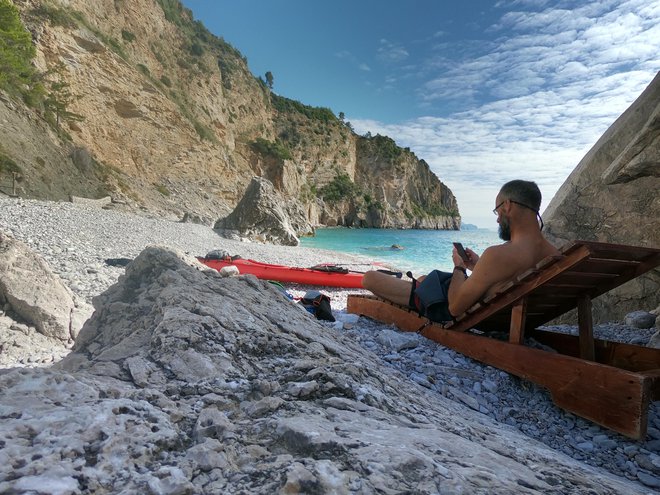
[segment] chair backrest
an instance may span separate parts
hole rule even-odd
[[[546,258],[535,266],[507,284],[501,291],[475,304],[453,322],[444,326],[457,330],[476,328],[483,330],[507,331],[510,325],[511,315],[511,306],[526,297],[526,329],[533,329],[577,307],[578,298],[586,295],[592,299],[660,265],[660,249],[585,241],[575,241],[564,246],[561,250],[561,255]]]

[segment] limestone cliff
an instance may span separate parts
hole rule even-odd
[[[457,228],[461,225],[455,198],[421,160],[382,138],[359,137],[328,109],[310,107],[274,94],[265,82],[250,73],[246,59],[228,43],[212,34],[175,0],[14,0],[24,24],[30,31],[37,50],[35,64],[44,77],[46,91],[58,94],[68,113],[49,127],[44,123],[48,116],[39,106],[29,108],[5,96],[0,102],[0,121],[14,122],[0,138],[0,152],[21,174],[20,194],[30,197],[65,199],[70,195],[99,197],[108,194],[133,209],[140,208],[172,219],[188,215],[210,219],[223,218],[236,206],[254,174],[268,178],[283,195],[299,202],[311,223],[385,227]]]
[[[566,240],[579,239],[656,247],[660,246],[660,230],[657,225],[660,214],[660,201],[658,194],[660,183],[660,154],[658,144],[660,140],[660,74],[658,74],[643,93],[612,125],[581,161],[564,183],[545,211],[547,233],[559,243]],[[627,312],[641,308],[649,310],[654,309],[660,304],[660,270],[656,269],[594,300],[594,313],[600,321],[621,320]]]

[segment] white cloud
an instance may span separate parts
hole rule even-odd
[[[380,39],[380,45],[377,51],[377,58],[387,63],[399,63],[405,60],[410,56],[408,52],[402,45],[388,41],[387,39]]]
[[[343,60],[348,60],[352,65],[356,66],[359,70],[364,71],[369,71],[372,69],[365,63],[360,61],[352,52],[345,50],[334,53],[336,57]]]
[[[407,146],[428,163],[434,171],[456,194],[464,221],[493,227],[490,209],[500,184],[515,178],[524,178],[537,181],[543,193],[545,206],[582,157],[604,132],[639,95],[660,69],[660,3],[646,0],[609,0],[584,4],[574,8],[547,8],[549,1],[519,0],[511,2],[499,2],[498,6],[512,6],[522,11],[505,13],[491,29],[499,38],[491,43],[467,43],[467,48],[444,43],[436,45],[436,56],[423,65],[431,72],[418,92],[420,106],[427,105],[431,114],[450,103],[465,109],[444,117],[424,117],[394,125],[352,118],[351,122],[359,134],[368,131],[393,137],[400,146]],[[380,47],[387,53],[396,53],[396,46],[383,39]],[[574,2],[559,2],[566,7]],[[451,55],[460,52],[460,58]]]
[[[545,206],[580,160],[604,132],[641,92],[654,75],[640,71],[613,75],[589,85],[590,95],[582,99],[585,90],[578,84],[550,91],[539,91],[526,96],[500,100],[443,118],[425,117],[396,125],[384,125],[379,122],[350,119],[358,134],[368,131],[393,137],[400,146],[407,146],[428,163],[437,176],[456,193],[465,222],[486,226],[490,225],[489,206],[501,184],[517,177],[536,181],[543,192]]]

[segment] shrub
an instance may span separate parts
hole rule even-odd
[[[194,42],[191,46],[190,51],[193,55],[198,56],[199,56],[203,55],[204,51],[203,47],[198,43]]]
[[[22,171],[21,167],[16,164],[10,157],[6,155],[0,150],[0,175],[5,174],[10,174],[14,172],[21,173]]]
[[[177,59],[177,65],[183,69],[187,71],[191,71],[193,68],[191,64],[187,61],[184,59],[181,58]]]
[[[136,38],[136,36],[131,32],[126,30],[122,30],[121,32],[122,38],[123,39],[128,42],[133,42]]]
[[[286,98],[272,93],[271,96],[271,103],[276,110],[283,113],[299,113],[304,115],[310,119],[320,121],[324,123],[338,121],[338,119],[330,109],[321,107],[314,107],[305,105],[297,101]],[[267,84],[261,78],[262,84]]]
[[[36,7],[31,10],[32,15],[48,21],[55,26],[60,26],[68,28],[74,28],[77,24],[75,18],[67,11],[63,9],[44,4],[43,4]]]
[[[147,76],[151,75],[150,74],[150,71],[148,67],[145,65],[141,63],[138,63],[137,66],[139,71],[143,74]]]
[[[159,184],[157,185],[156,186],[156,190],[161,194],[166,197],[168,197],[172,194],[171,193],[168,188],[164,185],[163,184]]]
[[[215,136],[212,131],[198,121],[194,121],[194,127],[197,133],[201,139],[211,141],[215,141]]]
[[[425,205],[421,205],[415,202],[411,203],[412,212],[416,217],[421,218],[427,217],[450,216],[457,216],[459,212],[450,210],[443,206],[439,204]]]
[[[360,193],[360,189],[350,178],[346,173],[338,172],[334,179],[328,184],[321,188],[320,193],[324,200],[333,202],[348,198],[354,197]]]
[[[111,37],[107,37],[98,31],[95,31],[95,34],[103,41],[108,45],[109,45],[112,50],[124,60],[128,60],[128,57],[122,46],[119,41]]]
[[[272,156],[283,160],[287,160],[292,158],[291,152],[281,141],[277,140],[274,143],[263,138],[258,138],[250,144],[253,149],[265,156]]]
[[[389,137],[378,135],[371,137],[364,136],[361,142],[367,146],[370,149],[371,153],[386,161],[393,161],[398,158],[403,154],[403,149],[396,145],[395,141]]]
[[[168,76],[162,75],[164,76],[161,76],[160,80],[165,86],[170,87],[172,86],[172,83]]]

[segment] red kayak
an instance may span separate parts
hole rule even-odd
[[[217,259],[198,257],[199,261],[209,267],[219,270],[227,266],[236,266],[241,274],[252,274],[261,279],[298,283],[307,285],[341,287],[348,288],[362,288],[362,273],[351,272],[345,268],[330,264],[320,265],[310,268],[303,268],[264,263],[248,259]]]

